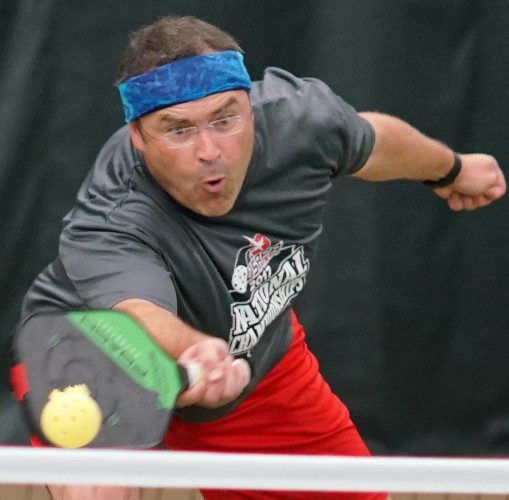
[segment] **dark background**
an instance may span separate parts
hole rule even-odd
[[[0,304],[0,443],[25,443],[26,434],[20,413],[7,388],[8,347],[22,297],[34,276],[55,256],[62,217],[70,208],[77,190],[102,143],[123,123],[121,106],[114,86],[118,56],[131,31],[168,13],[196,15],[235,35],[246,51],[246,64],[254,80],[260,78],[266,65],[279,66],[300,76],[319,77],[359,110],[377,110],[396,115],[461,152],[493,153],[505,170],[508,164],[509,68],[509,3],[505,0],[386,0],[246,1],[24,0],[0,0]],[[509,455],[509,274],[508,197],[474,213],[454,213],[426,187],[408,181],[374,184],[341,178],[331,194],[321,246],[306,289],[297,306],[327,380],[346,403],[374,453]]]

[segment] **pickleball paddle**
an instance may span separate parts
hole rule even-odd
[[[203,377],[200,365],[183,366],[178,364],[165,353],[133,318],[119,311],[104,310],[98,311],[78,311],[65,314],[34,315],[20,325],[14,339],[15,352],[25,371],[28,387],[24,399],[34,429],[46,442],[63,447],[119,447],[148,448],[157,446],[161,441],[168,426],[178,395]]]

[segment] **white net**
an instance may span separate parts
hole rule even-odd
[[[117,485],[157,488],[194,488],[326,491],[370,491],[448,493],[509,494],[509,459],[424,458],[404,457],[343,457],[201,453],[157,451],[37,449],[0,447],[0,483],[35,484],[72,484]]]

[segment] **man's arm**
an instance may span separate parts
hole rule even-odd
[[[137,321],[171,357],[183,364],[194,363],[200,363],[205,371],[205,378],[183,393],[177,400],[177,406],[182,407],[194,404],[211,408],[221,406],[235,399],[242,391],[250,380],[250,368],[246,361],[242,359],[235,360],[229,353],[227,344],[224,340],[207,335],[191,327],[171,312],[144,299],[129,299],[117,303],[113,308],[129,315]]]
[[[424,135],[402,120],[391,116],[376,113],[366,112],[359,114],[372,125],[375,131],[375,142],[373,150],[367,162],[354,176],[365,180],[376,181],[407,179],[420,181],[441,179],[449,173],[454,163],[454,155],[452,150],[443,144]],[[492,156],[481,154],[461,154],[462,168],[455,180],[447,186],[434,188],[435,194],[447,201],[452,210],[471,210],[484,206],[501,197],[506,192],[506,183],[502,172],[496,160]]]

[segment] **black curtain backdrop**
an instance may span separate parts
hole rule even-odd
[[[71,207],[76,193],[103,142],[122,124],[122,109],[114,86],[118,56],[131,31],[166,14],[191,14],[218,25],[236,37],[246,51],[246,63],[254,80],[259,78],[266,66],[279,66],[300,76],[319,77],[359,110],[383,111],[400,117],[461,152],[485,152],[495,155],[506,172],[509,158],[509,94],[507,83],[509,72],[509,3],[505,0],[300,0],[296,1],[186,0],[123,1],[0,0],[0,230],[3,237],[0,249],[0,443],[27,443],[27,434],[21,410],[14,404],[6,383],[10,341],[22,297],[36,274],[55,257],[62,218]],[[470,455],[509,455],[509,269],[508,198],[473,213],[454,213],[426,187],[408,181],[374,184],[341,178],[331,193],[320,250],[306,289],[296,306],[327,380],[349,407],[353,418],[374,453]]]

